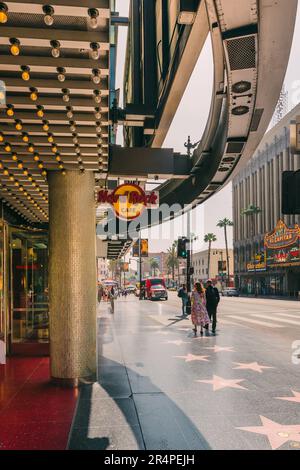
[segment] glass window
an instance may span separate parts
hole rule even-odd
[[[11,301],[12,321],[12,343],[37,342],[49,342],[49,336],[48,287],[48,241],[46,235],[34,234],[14,229],[11,232],[10,244],[11,252],[11,285],[12,297]]]

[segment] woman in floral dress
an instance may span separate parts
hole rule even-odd
[[[191,299],[191,316],[192,322],[194,326],[194,330],[195,336],[197,333],[197,326],[200,326],[201,328],[200,334],[203,335],[203,327],[208,328],[209,322],[210,321],[206,307],[206,301],[205,290],[200,282],[196,282],[194,287],[194,291],[192,292]]]

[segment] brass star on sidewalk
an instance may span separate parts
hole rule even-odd
[[[176,358],[185,359],[185,362],[200,361],[208,361],[208,359],[207,358],[211,356],[205,356],[189,354],[185,356],[173,356]]]
[[[296,392],[292,390],[292,392],[294,396],[292,397],[274,397],[277,399],[288,401],[299,403],[300,403],[300,392]]]
[[[248,390],[246,388],[238,384],[243,381],[245,380],[243,379],[225,379],[221,377],[214,375],[212,380],[196,380],[196,382],[203,383],[212,384],[213,386],[213,391],[214,391],[227,387]]]
[[[234,347],[225,347],[216,346],[212,347],[207,347],[204,349],[210,349],[214,351],[215,353],[223,351],[230,352],[235,352],[233,348]]]
[[[254,371],[261,373],[263,372],[263,369],[274,369],[274,367],[268,366],[259,365],[257,362],[249,363],[239,363],[235,362],[234,364],[237,364],[237,367],[232,368],[235,369],[246,369]]]
[[[273,421],[263,416],[260,416],[262,426],[243,427],[238,427],[238,429],[267,436],[272,449],[274,450],[277,449],[287,442],[290,441],[300,442],[300,425],[283,425],[279,423]]]

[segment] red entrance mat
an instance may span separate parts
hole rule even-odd
[[[0,450],[62,450],[66,449],[70,428],[75,410],[78,393],[77,389],[66,389],[52,385],[50,381],[49,364],[49,358],[26,358],[15,357],[7,359],[7,365],[0,365]]]

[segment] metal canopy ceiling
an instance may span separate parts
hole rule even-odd
[[[47,170],[60,170],[63,176],[65,170],[92,170],[105,177],[107,172],[109,128],[109,53],[110,9],[108,0],[55,0],[49,4],[53,9],[50,20],[45,19],[45,3],[31,0],[11,1],[3,3],[7,8],[7,21],[0,24],[0,78],[6,85],[6,104],[0,108],[0,196],[18,213],[30,223],[45,223],[48,219],[48,197]],[[97,75],[101,78],[92,80],[93,75]],[[16,44],[16,49],[10,49]]]

